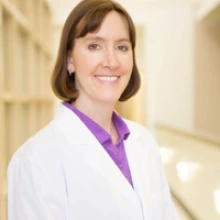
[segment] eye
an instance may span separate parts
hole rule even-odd
[[[99,50],[100,49],[100,45],[96,44],[91,44],[90,46],[89,44],[89,48],[88,46],[89,50]]]
[[[118,50],[125,52],[129,49],[128,46],[120,45],[116,47],[118,48]]]

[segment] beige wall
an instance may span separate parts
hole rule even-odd
[[[171,125],[175,127],[188,130],[192,130],[193,124],[193,112],[194,108],[193,103],[193,71],[194,65],[193,60],[194,38],[194,8],[189,4],[180,4],[178,5],[168,4],[159,6],[152,7],[147,29],[147,66],[147,80],[146,78],[148,94],[147,96],[148,120],[148,125],[152,127],[159,122],[165,124]]]
[[[220,19],[219,22],[204,22],[197,25],[196,40],[196,48],[195,59],[196,63],[194,88],[195,90],[194,98],[195,102],[194,125],[196,131],[213,136],[220,137]]]

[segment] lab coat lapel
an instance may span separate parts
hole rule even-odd
[[[144,219],[151,220],[153,220],[152,211],[152,199],[151,190],[152,176],[149,174],[151,173],[149,160],[149,154],[146,154],[146,152],[143,152],[144,147],[144,143],[142,143],[138,139],[139,134],[134,132],[130,133],[130,138],[126,141],[125,142],[125,148],[128,160],[129,160],[130,170],[133,178],[133,182],[135,190],[139,196],[140,201],[141,199],[142,208],[144,215]],[[143,163],[144,160],[147,163]]]
[[[97,140],[91,133],[87,128],[75,114],[70,110],[63,106],[61,106],[57,113],[56,121],[57,127],[63,134],[71,145],[73,152],[78,154],[81,156],[91,169],[91,172],[94,172],[94,175],[98,175],[106,179],[106,183],[110,185],[114,192],[117,192],[126,199],[133,203],[135,207],[139,205],[139,200],[135,192],[127,180],[113,161]]]

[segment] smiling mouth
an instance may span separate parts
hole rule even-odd
[[[115,81],[119,79],[119,76],[97,76],[95,77],[102,81],[106,81],[111,82]]]

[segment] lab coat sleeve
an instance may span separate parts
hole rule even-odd
[[[8,170],[8,220],[62,220],[67,219],[66,214],[66,207],[65,194],[58,189],[56,184],[51,177],[51,176],[38,160],[36,160],[29,155],[21,156],[15,155],[11,161]]]

